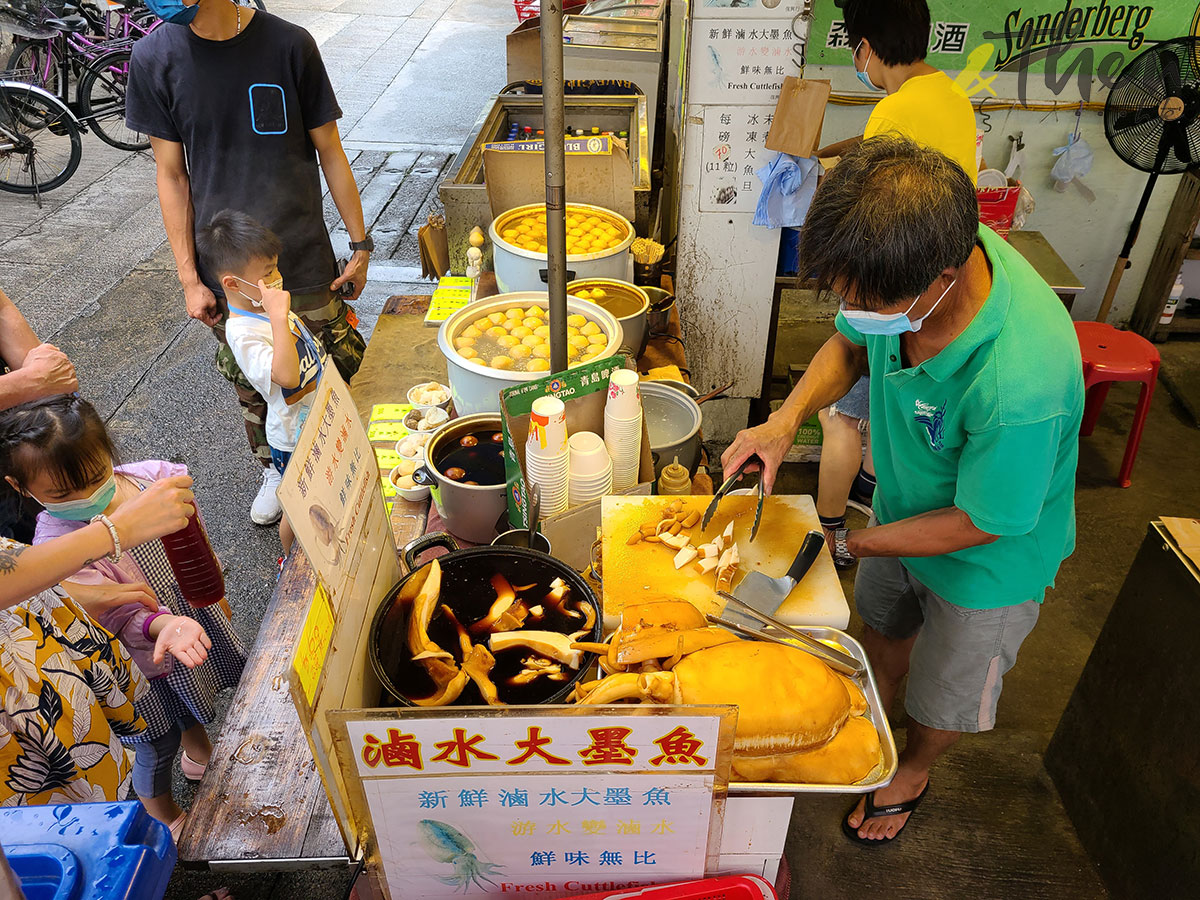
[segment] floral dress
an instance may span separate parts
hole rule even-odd
[[[147,681],[115,637],[94,622],[68,597],[56,590],[44,592],[21,604],[0,610],[0,806],[122,800],[127,796],[132,766],[119,739],[143,732],[145,721],[135,712],[134,701],[148,691]],[[22,546],[0,537],[0,551]]]

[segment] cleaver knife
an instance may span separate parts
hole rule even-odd
[[[797,584],[808,572],[825,544],[823,533],[818,531],[810,531],[806,536],[793,562],[783,577],[773,578],[761,572],[753,571],[743,577],[733,592],[736,599],[760,612],[773,616]]]

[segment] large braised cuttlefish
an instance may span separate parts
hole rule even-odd
[[[453,655],[436,644],[428,635],[428,627],[438,603],[441,587],[441,568],[435,558],[426,569],[426,574],[413,601],[413,607],[409,618],[408,644],[414,660],[423,666],[435,684],[435,691],[429,697],[411,700],[415,705],[434,707],[453,703],[461,694],[470,680],[470,675],[460,669],[454,660]],[[408,584],[416,582],[420,576],[415,574]]]

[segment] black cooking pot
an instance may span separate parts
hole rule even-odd
[[[590,604],[596,614],[593,629],[582,640],[599,643],[602,635],[602,617],[598,602],[585,580],[570,566],[540,551],[513,546],[484,546],[460,549],[452,536],[445,532],[422,536],[406,546],[402,554],[408,573],[385,595],[372,620],[368,650],[370,662],[386,691],[399,705],[414,706],[410,696],[422,697],[430,695],[432,682],[418,663],[412,663],[407,641],[408,621],[412,604],[400,600],[405,584],[424,566],[416,567],[416,557],[432,547],[443,547],[451,552],[437,558],[442,570],[442,602],[446,603],[465,625],[482,618],[496,597],[490,578],[500,573],[514,586],[534,584],[547,590],[554,578],[561,578],[569,587],[572,601]],[[554,685],[553,692],[537,699],[517,698],[508,702],[560,704],[590,668],[594,654],[585,654],[582,664],[568,680],[536,685],[546,692]],[[437,635],[432,624],[429,636],[457,657],[461,655],[453,633]],[[452,706],[482,705],[477,688],[471,683]],[[527,694],[538,693],[525,688]],[[499,658],[496,673],[501,669]]]

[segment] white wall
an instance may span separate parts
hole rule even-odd
[[[1097,197],[1091,204],[1073,186],[1063,193],[1053,191],[1050,170],[1055,161],[1050,151],[1064,144],[1075,123],[1074,110],[1044,111],[989,109],[991,130],[984,138],[984,157],[990,166],[1004,170],[1009,154],[1008,135],[1024,131],[1026,167],[1019,177],[1035,198],[1037,208],[1023,227],[1041,232],[1087,288],[1074,303],[1073,315],[1077,320],[1094,318],[1148,176],[1122,162],[1111,149],[1104,135],[1102,113],[1083,111],[1081,134],[1094,150],[1094,167],[1085,182]],[[1177,176],[1162,176],[1144,218],[1138,240],[1108,321],[1121,325],[1129,320],[1178,182]],[[861,133],[872,107],[829,105],[822,136],[825,143]],[[811,67],[807,77],[833,77],[834,91],[862,91],[849,67]],[[994,84],[1001,98],[1016,94],[1015,76],[998,76]],[[1093,82],[1092,101],[1103,101],[1105,94],[1098,82]],[[1079,99],[1075,83],[1057,99]],[[1047,100],[1054,98],[1043,89],[1030,99]]]

